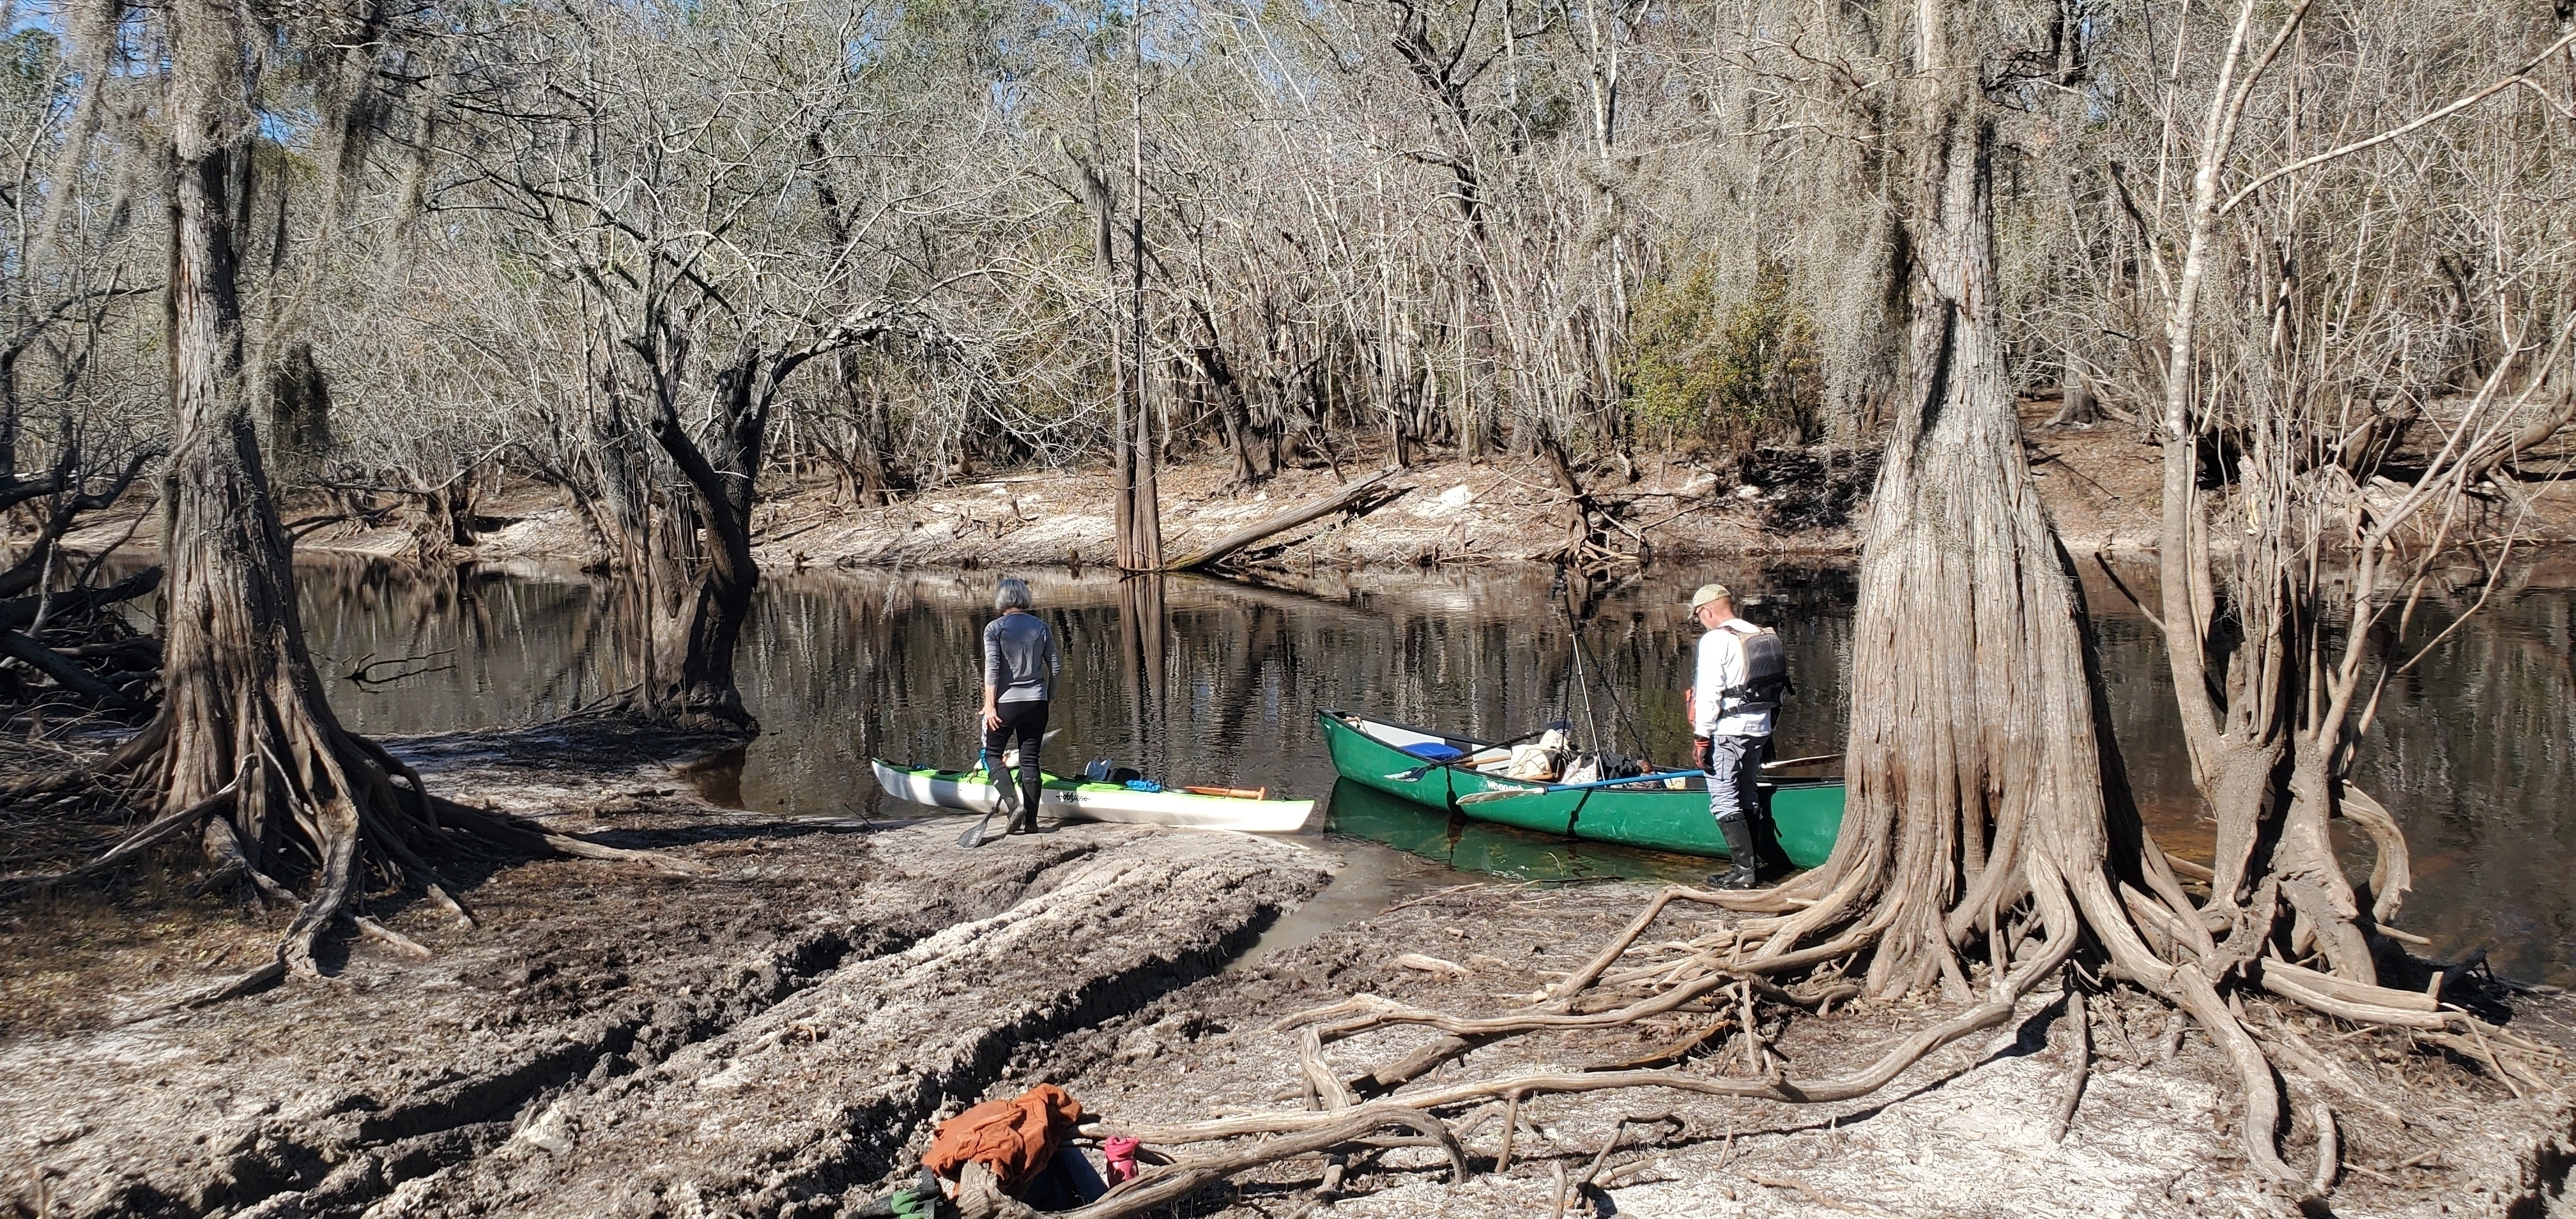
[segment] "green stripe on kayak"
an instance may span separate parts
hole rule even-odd
[[[1163,788],[1156,792],[1140,792],[1125,785],[1074,779],[1042,772],[1042,787],[1049,791],[1107,794],[1159,794],[1202,800],[1235,802],[1242,798],[1189,792],[1175,788]],[[927,767],[915,767],[900,772],[908,775],[972,786],[994,787],[991,777],[984,771],[951,771]],[[1284,797],[1267,803],[1293,802]]]

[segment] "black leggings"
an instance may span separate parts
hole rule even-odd
[[[1033,824],[1042,791],[1040,756],[1047,725],[1049,704],[1046,700],[998,702],[995,707],[1002,727],[987,729],[984,734],[983,761],[988,774],[999,770],[1002,758],[1015,736],[1020,756],[1018,774],[1022,809]]]

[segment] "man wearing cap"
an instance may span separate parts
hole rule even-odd
[[[1776,708],[1787,684],[1785,665],[1776,635],[1738,616],[1729,588],[1713,582],[1697,589],[1690,602],[1695,615],[1706,631],[1697,644],[1695,675],[1690,701],[1695,763],[1709,774],[1710,809],[1728,846],[1731,870],[1710,876],[1711,884],[1720,889],[1746,889],[1758,885],[1760,858],[1749,818],[1760,811],[1755,779],[1769,750]]]

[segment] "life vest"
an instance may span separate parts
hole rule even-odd
[[[1043,1083],[1014,1099],[985,1101],[937,1125],[922,1164],[940,1177],[958,1181],[965,1163],[980,1162],[990,1169],[1006,1191],[1016,1194],[1053,1163],[1057,1148],[1069,1138],[1085,1115],[1078,1101],[1053,1085]]]
[[[1738,639],[1744,661],[1745,675],[1742,682],[1719,692],[1721,715],[1776,710],[1795,688],[1788,675],[1784,648],[1775,630],[1758,627],[1749,632],[1731,626],[1723,627]]]

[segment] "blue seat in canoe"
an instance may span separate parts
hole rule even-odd
[[[1433,762],[1447,761],[1463,756],[1466,752],[1444,743],[1426,742],[1401,747],[1402,752],[1423,760]]]

